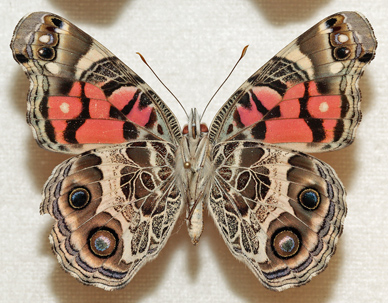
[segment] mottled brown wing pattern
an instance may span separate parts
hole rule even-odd
[[[27,120],[33,130],[34,136],[40,146],[50,150],[71,153],[79,153],[102,145],[123,143],[132,140],[150,139],[155,140],[164,140],[176,143],[181,137],[178,121],[169,109],[149,86],[134,72],[97,41],[64,18],[50,13],[38,12],[27,15],[21,20],[15,30],[11,45],[15,60],[22,66],[31,82],[28,98]]]
[[[137,141],[131,143],[111,146],[87,152],[69,159],[58,166],[48,180],[44,188],[41,212],[50,214],[56,221],[50,237],[55,252],[59,261],[66,270],[85,284],[90,284],[110,290],[120,288],[126,285],[143,264],[155,257],[164,245],[181,211],[182,206],[181,195],[175,184],[174,165],[175,146],[159,141]]]
[[[304,284],[325,268],[335,249],[338,238],[341,234],[343,221],[346,214],[345,191],[335,172],[330,166],[311,156],[298,152],[281,149],[275,146],[264,145],[255,141],[235,141],[216,145],[213,152],[215,168],[215,177],[210,192],[210,211],[227,245],[234,256],[245,262],[266,287],[279,291],[287,288]]]
[[[339,149],[345,147],[353,142],[356,129],[361,119],[360,103],[361,99],[358,82],[366,65],[374,58],[377,44],[372,28],[367,19],[357,12],[343,12],[329,16],[311,28],[287,46],[248,79],[221,108],[211,124],[209,138],[215,143],[227,140],[247,140],[256,139],[260,141],[306,152],[319,152]]]

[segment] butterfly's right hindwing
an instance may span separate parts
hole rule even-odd
[[[232,254],[240,260],[244,261],[266,287],[278,291],[304,284],[324,269],[335,250],[338,239],[342,232],[344,218],[346,214],[345,191],[334,170],[328,165],[311,156],[302,153],[289,151],[252,141],[233,141],[216,145],[213,154],[215,161],[215,177],[210,192],[209,210],[215,221],[217,226]]]

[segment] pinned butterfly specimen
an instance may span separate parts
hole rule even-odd
[[[11,45],[15,60],[22,66],[31,82],[28,98],[27,120],[39,145],[47,150],[77,154],[56,167],[44,187],[41,213],[48,213],[56,220],[49,239],[63,268],[84,283],[111,290],[125,286],[145,263],[156,257],[165,244],[181,212],[186,208],[186,221],[192,242],[197,244],[203,229],[203,213],[205,207],[213,218],[228,248],[235,257],[245,262],[265,287],[278,291],[304,284],[324,269],[335,250],[338,239],[342,232],[346,209],[344,188],[333,169],[327,164],[303,152],[321,152],[337,150],[352,143],[361,118],[358,82],[364,68],[374,57],[377,44],[370,23],[357,12],[343,12],[330,16],[311,28],[286,47],[247,80],[219,110],[209,128],[200,123],[200,115],[192,109],[187,126],[181,131],[177,119],[166,105],[142,79],[103,46],[64,18],[49,13],[37,12],[24,17],[16,27]]]

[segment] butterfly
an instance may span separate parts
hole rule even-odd
[[[202,124],[196,109],[192,109],[186,126],[182,131],[176,118],[169,108],[143,80],[102,45],[64,18],[50,13],[38,12],[25,16],[16,27],[11,44],[14,59],[21,65],[31,82],[28,98],[27,121],[39,146],[56,152],[77,154],[56,167],[44,186],[41,213],[50,215],[56,220],[49,239],[62,267],[83,283],[111,290],[124,287],[144,264],[156,257],[167,241],[176,222],[186,205],[186,219],[189,236],[195,245],[203,232],[203,211],[207,208],[231,253],[246,264],[266,288],[279,291],[304,284],[324,269],[335,250],[346,213],[345,190],[333,169],[327,164],[304,152],[323,152],[341,149],[352,143],[361,118],[358,82],[366,65],[374,58],[377,43],[371,26],[365,17],[355,12],[343,12],[327,17],[293,41],[244,82],[217,113],[209,128]]]

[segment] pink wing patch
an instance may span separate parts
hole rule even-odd
[[[254,88],[245,95],[236,107],[236,112],[239,118],[234,121],[235,126],[242,125],[246,127],[252,126],[252,134],[253,138],[262,140],[268,143],[287,143],[291,142],[300,143],[309,143],[314,142],[327,143],[335,141],[335,135],[342,126],[342,120],[341,113],[343,106],[342,100],[340,95],[322,95],[317,88],[317,84],[313,81],[309,81],[298,84],[287,90],[283,97],[275,90],[269,87],[263,86],[259,86]]]
[[[314,142],[314,134],[308,123],[303,119],[292,119],[282,120],[278,120],[270,120],[265,122],[266,128],[266,135],[264,141],[268,143],[285,143],[290,142],[303,143]],[[322,124],[324,135],[324,139],[319,142],[330,142],[334,139],[335,129],[337,125],[337,120],[323,120]]]
[[[135,101],[130,111],[126,116],[129,120],[141,126],[145,126],[150,120],[151,114],[154,108],[151,104],[142,107],[140,103],[141,95],[135,87],[121,87],[121,88],[113,92],[113,94],[108,98],[109,102],[113,104],[117,109],[122,110],[131,102]]]
[[[316,83],[313,81],[309,81],[311,82],[301,83],[293,87],[286,92],[280,105],[283,118],[298,118],[300,113],[299,99],[303,98],[307,95],[309,97],[307,105],[308,112],[310,113],[311,117],[318,118],[333,118],[337,119],[341,117],[341,106],[342,104],[340,95],[323,95],[318,92]],[[306,87],[308,88],[306,93]]]
[[[88,143],[103,143],[112,144],[123,143],[127,141],[124,137],[123,132],[124,121],[119,121],[111,120],[113,121],[86,120],[84,124],[77,130],[76,134],[76,138],[78,142],[83,144]]]
[[[251,92],[249,99],[249,104],[244,104],[243,106],[238,104],[236,108],[239,114],[240,122],[246,127],[256,123],[261,120],[264,116],[263,110],[258,108],[257,103],[253,100],[253,96],[258,100],[260,100],[260,105],[267,111],[271,109],[275,106],[280,102],[282,98],[279,93],[272,89],[268,87],[264,86],[254,87]]]
[[[47,117],[51,125],[53,134],[57,142],[63,144],[68,144],[71,137],[79,144],[96,143],[108,144],[123,143],[128,141],[128,136],[136,134],[136,127],[132,124],[128,125],[128,120],[143,127],[150,123],[151,117],[154,107],[148,102],[141,99],[142,93],[135,87],[123,87],[113,92],[109,98],[106,97],[102,89],[89,83],[81,82],[75,82],[69,92],[67,96],[50,96],[47,102],[48,112]]]

